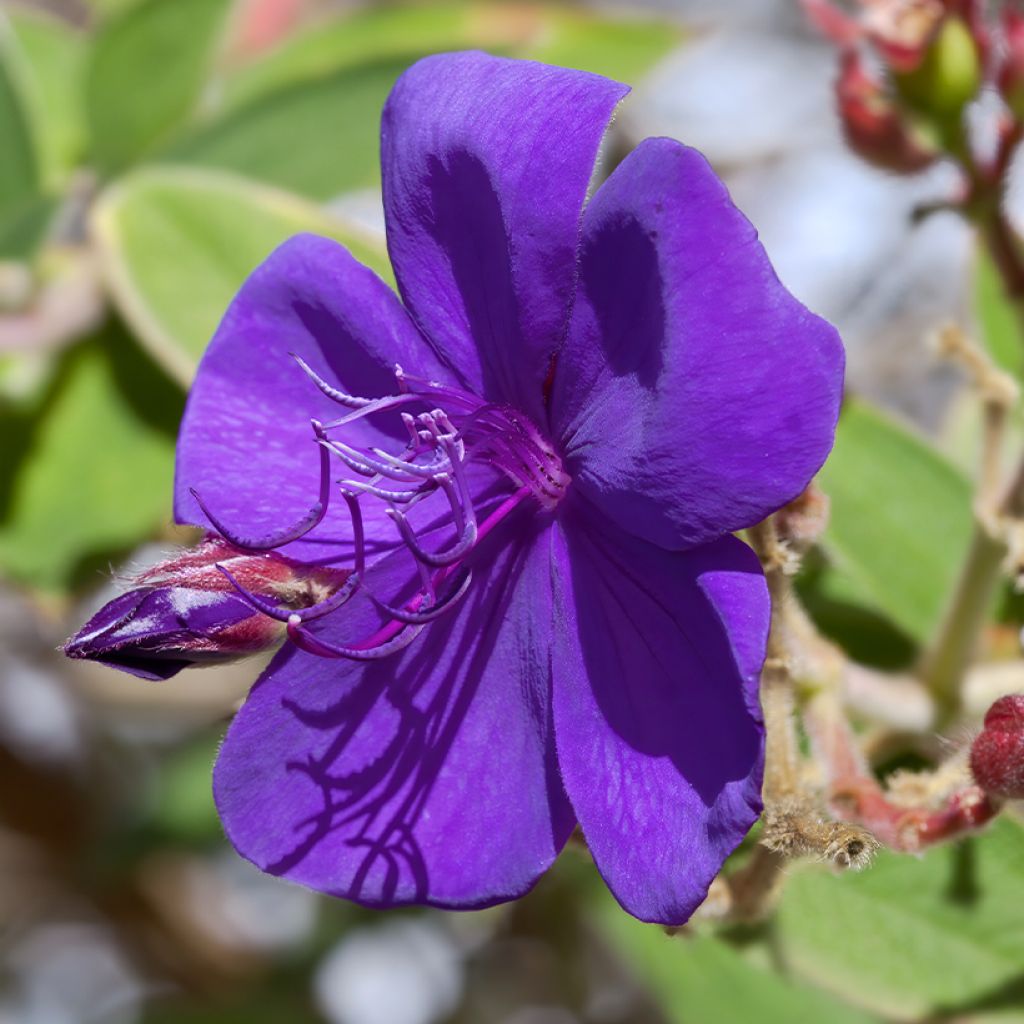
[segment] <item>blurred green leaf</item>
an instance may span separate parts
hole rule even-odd
[[[19,50],[10,28],[0,12],[0,218],[32,199],[38,192],[38,164],[22,84],[24,59]]]
[[[112,327],[68,353],[49,392],[35,409],[0,411],[0,568],[9,576],[41,590],[60,591],[76,585],[91,568],[98,568],[104,559],[127,551],[169,520],[175,425],[184,397],[141,356],[124,333]]]
[[[57,200],[37,195],[23,201],[0,214],[0,260],[30,260],[45,236],[57,207]]]
[[[258,60],[240,67],[225,81],[225,103],[231,110],[287,87],[362,64],[393,60],[397,67],[403,67],[426,53],[471,47],[499,48],[508,38],[510,26],[503,31],[499,11],[443,3],[412,7],[377,7],[330,19],[299,34]]]
[[[212,769],[222,737],[222,729],[220,725],[170,753],[158,777],[158,792],[153,802],[156,824],[165,832],[178,841],[201,843],[222,838],[223,834],[214,803],[211,782]]]
[[[836,1024],[866,1024],[875,1018],[841,1004],[833,996],[810,987],[794,985],[766,966],[756,964],[720,938],[700,933],[669,938],[661,928],[636,921],[624,912],[607,893],[599,894],[596,889],[590,902],[599,931],[647,987],[667,1019],[675,1024],[714,1024],[755,1021],[759,1024],[792,1024],[803,1021]]]
[[[680,26],[668,22],[642,18],[597,16],[589,12],[552,8],[546,20],[544,30],[537,35],[536,41],[526,46],[523,52],[515,54],[547,63],[577,68],[603,75],[634,85],[662,58],[683,41],[684,33]]]
[[[680,30],[661,21],[628,19],[528,5],[442,5],[368,10],[323,24],[291,40],[260,61],[239,69],[225,83],[226,111],[170,148],[168,158],[232,170],[323,200],[348,190],[376,185],[379,180],[379,127],[381,108],[395,80],[412,62],[431,52],[476,47],[590,70],[633,81],[681,40]]]
[[[86,110],[94,156],[103,171],[115,171],[162,143],[189,118],[197,106],[218,42],[230,0],[148,0],[117,14],[101,25],[91,52],[85,83]]]
[[[86,50],[86,37],[59,19],[26,9],[11,11],[10,19],[14,40],[24,57],[24,90],[40,164],[42,187],[52,189],[59,187],[81,158],[85,141],[84,113],[81,100]]]
[[[986,248],[979,245],[975,273],[975,305],[981,333],[981,340],[997,365],[1019,379],[1024,378],[1024,337],[1022,333],[1022,322],[1013,305],[1006,295],[997,269]]]
[[[408,62],[404,59],[363,64],[283,88],[208,125],[168,151],[168,159],[233,171],[324,201],[346,191],[374,185],[379,181],[379,139],[381,110],[388,93]]]
[[[902,1019],[915,1019],[939,1011],[966,1011],[975,1004],[995,1010],[1004,992],[1007,1005],[1019,1008],[1019,988],[1024,969],[1024,916],[1020,911],[1024,891],[1024,826],[1005,815],[985,834],[958,845],[933,849],[921,858],[884,852],[868,872],[834,875],[816,867],[797,869],[789,880],[779,909],[778,928],[784,959],[802,975],[863,1006]]]
[[[426,54],[458,49],[476,48],[588,70],[633,82],[684,38],[682,27],[662,19],[571,11],[552,5],[513,3],[496,4],[442,3],[426,5],[369,8],[323,22],[291,39],[261,59],[236,70],[225,83],[227,106],[238,106],[289,85],[363,63],[399,59],[407,64]]]
[[[831,499],[830,522],[822,543],[835,571],[844,578],[833,589],[854,603],[880,610],[918,643],[927,640],[944,609],[969,543],[972,528],[971,489],[966,479],[925,441],[889,417],[857,399],[844,404],[834,451],[819,476],[819,484]]]
[[[390,281],[390,271],[382,245],[371,235],[291,195],[231,175],[194,168],[152,168],[132,174],[102,195],[94,211],[93,228],[110,288],[118,308],[159,362],[184,384],[189,381],[202,352],[233,296],[250,272],[280,243],[295,233],[309,231],[336,238],[346,244],[356,257]]]

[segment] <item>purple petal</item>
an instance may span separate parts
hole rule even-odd
[[[732,536],[686,552],[670,553],[610,527],[573,522],[567,530],[571,580],[562,563],[559,605],[569,627],[554,660],[554,712],[559,764],[566,789],[599,870],[623,908],[643,920],[675,925],[684,922],[703,899],[713,877],[759,816],[763,758],[763,728],[758,701],[758,679],[767,637],[770,601],[755,555]]]
[[[325,892],[379,907],[418,902],[453,908],[485,906],[522,895],[553,861],[575,823],[557,775],[550,721],[550,647],[552,615],[549,533],[508,546],[495,554],[452,617],[435,623],[402,654],[370,664],[325,660],[290,649],[281,653],[256,686],[228,731],[215,771],[215,797],[228,835],[240,853],[263,869]],[[329,618],[322,638],[350,644],[353,624],[346,608]]]
[[[563,337],[573,290],[580,215],[600,142],[615,106],[629,89],[593,74],[471,52],[431,56],[417,63],[399,79],[385,107],[382,126],[382,172],[389,247],[403,300],[444,359],[474,392],[512,403],[541,422],[542,388],[551,356]]]
[[[666,548],[690,547],[757,522],[801,492],[830,451],[842,392],[843,352],[836,330],[798,303],[779,282],[752,227],[735,206],[701,154],[667,138],[642,142],[604,184],[586,209],[578,296],[569,338],[559,357],[554,386],[552,420],[566,448],[568,469],[590,501],[626,530]]]
[[[210,525],[189,491],[194,487],[220,521],[242,536],[262,536],[300,520],[318,498],[320,457],[309,420],[314,417],[328,422],[347,411],[321,393],[291,356],[297,354],[332,385],[365,398],[395,393],[394,365],[431,378],[443,372],[392,291],[371,271],[359,263],[338,242],[302,234],[283,244],[254,271],[233,301],[204,356],[190,394],[179,437],[174,512],[179,522]],[[309,561],[350,556],[350,526],[344,502],[335,500],[325,520],[304,539],[280,549],[288,556]],[[401,447],[403,435],[398,415],[357,420],[340,439],[350,444]],[[383,505],[367,503],[366,526],[370,539],[392,539],[395,531],[383,515]]]

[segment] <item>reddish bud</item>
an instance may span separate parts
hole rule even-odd
[[[1024,799],[1024,693],[1002,697],[992,705],[986,715],[983,729],[972,745],[970,759],[971,771],[978,785],[988,794],[1011,799]]]
[[[865,0],[863,19],[864,32],[891,69],[899,73],[908,73],[918,68],[936,36],[948,11],[942,0]]]
[[[937,151],[924,142],[892,100],[881,80],[870,73],[857,50],[848,50],[842,55],[840,73],[835,87],[843,131],[848,143],[855,152],[873,165],[901,173],[915,173],[930,165],[938,156]]]
[[[166,679],[188,666],[226,661],[271,648],[284,638],[284,624],[256,609],[217,566],[225,568],[240,588],[277,606],[299,608],[316,603],[341,585],[348,573],[307,568],[272,553],[254,555],[240,551],[218,538],[209,538],[194,549],[184,551],[134,578],[135,587],[106,604],[63,648],[68,657],[97,661],[147,679]]]

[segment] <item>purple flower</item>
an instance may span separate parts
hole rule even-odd
[[[181,430],[176,487],[177,519],[215,528],[234,545],[353,571],[348,585],[299,613],[238,589],[254,608],[287,624],[289,639],[230,726],[215,771],[215,797],[228,835],[240,852],[268,872],[372,906],[484,907],[524,894],[550,866],[578,822],[600,871],[623,906],[640,919],[684,922],[759,813],[764,736],[756,692],[770,614],[757,558],[729,533],[754,524],[801,492],[830,449],[841,392],[842,352],[836,332],[792,298],[776,278],[754,232],[699,153],[669,139],[645,140],[584,203],[602,135],[627,87],[591,74],[465,52],[427,58],[402,75],[383,110],[382,155],[388,242],[402,300],[335,242],[305,235],[288,241],[254,272],[231,305],[201,364]]]

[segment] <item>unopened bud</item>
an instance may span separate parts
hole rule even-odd
[[[210,538],[194,549],[184,551],[134,578],[135,587],[106,604],[62,649],[71,658],[93,660],[146,679],[165,679],[190,666],[228,661],[274,647],[285,635],[284,623],[260,612],[240,593],[239,588],[281,607],[300,607],[321,600],[342,584],[348,573],[320,569],[312,570],[272,553],[253,555],[240,551],[218,538]]]
[[[836,84],[836,92],[843,131],[849,145],[856,153],[875,166],[902,173],[916,173],[929,165],[938,157],[938,152],[912,124],[896,105],[882,81],[870,73],[857,50],[848,50],[842,56],[840,74]]]
[[[990,708],[985,717],[983,729],[972,745],[970,759],[971,771],[978,786],[988,794],[1009,799],[1024,799],[1024,693],[1001,697]]]
[[[902,97],[922,113],[941,120],[958,116],[966,104],[978,94],[982,81],[982,53],[968,25],[960,17],[946,17],[918,64],[907,73],[895,73],[894,78]]]
[[[940,0],[872,0],[866,3],[863,18],[864,33],[876,48],[888,67],[899,73],[909,73],[919,67],[937,36],[947,13],[946,5]]]

